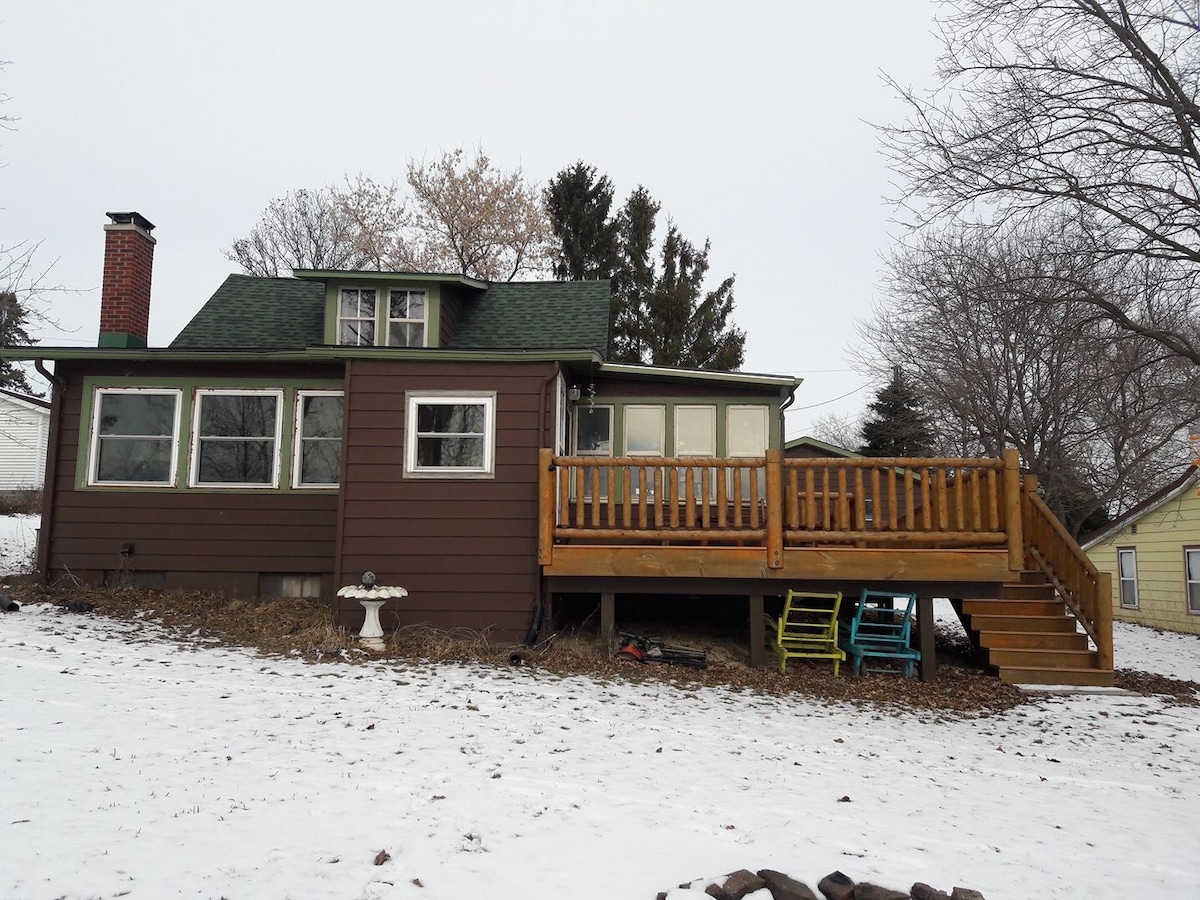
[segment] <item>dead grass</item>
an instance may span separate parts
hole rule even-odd
[[[495,666],[530,665],[564,676],[580,674],[633,681],[664,680],[683,685],[718,686],[777,696],[800,695],[813,699],[869,705],[883,710],[928,712],[936,717],[991,714],[1028,702],[1027,695],[972,666],[952,637],[940,640],[938,677],[932,684],[888,675],[849,676],[847,668],[835,679],[830,662],[792,662],[782,674],[770,655],[768,668],[750,669],[744,634],[663,624],[643,633],[672,644],[702,648],[707,652],[708,667],[702,670],[676,666],[642,664],[614,659],[599,651],[595,629],[553,635],[534,646],[498,644],[486,633],[462,629],[448,630],[426,625],[407,625],[387,635],[387,650],[374,655],[360,649],[355,635],[336,625],[331,601],[289,600],[250,601],[197,592],[160,592],[137,589],[55,588],[28,584],[10,591],[20,602],[49,602],[78,613],[92,612],[121,619],[156,619],[181,638],[256,649],[262,652],[313,661],[337,659],[353,663],[378,660],[476,663]]]

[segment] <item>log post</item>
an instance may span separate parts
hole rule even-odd
[[[1113,601],[1112,574],[1107,572],[1099,572],[1097,580],[1097,592],[1094,625],[1096,633],[1098,656],[1097,661],[1099,669],[1108,671],[1114,669],[1113,640],[1112,626],[1113,618]]]
[[[1005,527],[1007,535],[1008,562],[1010,571],[1018,572],[1024,570],[1024,546],[1022,524],[1022,507],[1020,461],[1019,453],[1016,449],[1010,448],[1003,451],[1003,481],[1005,520]]]
[[[766,542],[768,568],[778,569],[783,567],[783,487],[782,468],[783,452],[778,449],[771,449],[766,451],[766,499],[767,503]]]
[[[538,506],[539,524],[538,563],[543,566],[553,564],[553,544],[555,501],[555,483],[553,467],[553,450],[546,448],[539,449],[538,470],[539,502]]]

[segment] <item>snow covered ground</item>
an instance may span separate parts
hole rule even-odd
[[[38,515],[13,515],[0,517],[0,575],[25,573],[32,570],[34,553],[36,549],[36,533],[42,518]]]
[[[920,879],[939,887],[972,886],[992,900],[1040,898],[1192,898],[1200,876],[1200,709],[1124,694],[1056,696],[975,721],[922,721],[918,716],[658,683],[637,684],[455,665],[310,664],[168,639],[157,626],[69,614],[37,604],[0,618],[0,898],[119,898],[647,898],[682,881],[747,867],[780,869],[811,883],[838,867],[854,878],[905,888]],[[1195,678],[1200,672],[1200,640],[1118,626],[1118,665]]]

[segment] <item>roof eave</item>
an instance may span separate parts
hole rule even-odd
[[[488,282],[455,273],[432,273],[397,271],[327,270],[305,269],[292,269],[294,278],[321,281],[354,279],[369,281],[395,281],[400,280],[433,283],[453,283],[479,290],[486,290],[490,287]]]
[[[598,370],[603,374],[626,375],[656,378],[671,378],[700,381],[714,381],[729,384],[743,384],[755,386],[796,388],[802,383],[804,379],[794,376],[788,376],[739,372],[719,372],[636,364],[603,362]]]

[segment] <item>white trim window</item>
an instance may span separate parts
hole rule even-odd
[[[410,394],[406,396],[405,452],[405,471],[407,476],[424,477],[455,477],[490,476],[494,474],[495,418],[495,393],[442,393],[430,392],[419,394]]]
[[[279,460],[283,394],[280,390],[255,391],[245,390],[201,389],[196,391],[190,485],[196,487],[277,487],[279,482]]]
[[[574,441],[575,455],[583,457],[613,457],[613,417],[614,407],[610,405],[576,405],[575,410],[575,426]],[[610,468],[599,468],[600,495],[602,499],[608,496]],[[585,471],[585,497],[589,499],[593,493],[590,472]]]
[[[764,457],[769,444],[769,407],[762,405],[729,405],[726,410],[726,438],[727,456],[733,458]],[[741,477],[743,498],[749,498],[749,470],[742,470]],[[758,472],[759,497],[765,496],[765,465]]]
[[[387,331],[387,345],[393,347],[421,348],[426,346],[426,334],[428,314],[428,299],[425,290],[391,289],[389,293]]]
[[[177,390],[131,388],[97,388],[93,397],[93,415],[88,475],[88,485],[174,486],[177,472],[178,442],[182,391]]]
[[[373,346],[375,342],[377,293],[376,289],[342,288],[339,294],[338,321],[338,341],[340,345],[359,346]]]
[[[1200,615],[1200,548],[1185,548],[1185,573],[1187,597],[1187,610],[1189,614]]]
[[[626,456],[644,456],[663,457],[665,453],[665,407],[661,405],[625,405],[624,410],[624,452]]]
[[[679,457],[711,458],[716,456],[716,427],[717,411],[715,406],[705,405],[677,405],[674,409],[674,456]],[[686,495],[686,469],[678,469],[678,497]],[[697,499],[703,496],[703,478],[696,472],[693,483],[693,494]],[[710,496],[715,490],[715,470],[710,469],[709,486]]]
[[[341,458],[344,409],[343,393],[339,391],[301,390],[297,392],[295,417],[296,427],[292,481],[293,486],[299,488],[335,488],[339,485]]]
[[[1119,548],[1117,552],[1119,593],[1121,607],[1127,609],[1139,609],[1136,556],[1136,551],[1132,548]]]

